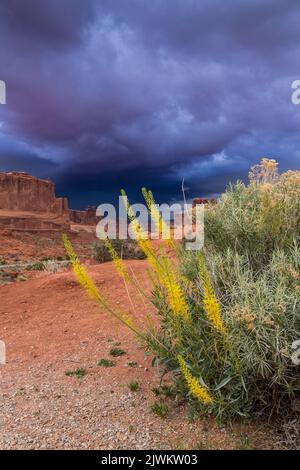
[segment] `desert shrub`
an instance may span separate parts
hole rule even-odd
[[[37,261],[37,262],[29,264],[26,268],[26,270],[30,271],[31,270],[35,270],[40,271],[44,270],[44,262],[40,261]]]
[[[299,338],[300,326],[300,247],[295,243],[285,251],[279,250],[274,251],[271,260],[262,270],[256,271],[251,268],[247,257],[238,254],[230,249],[223,255],[219,253],[207,253],[206,258],[210,264],[210,271],[213,275],[215,288],[221,303],[225,332],[218,335],[210,326],[207,330],[204,317],[196,319],[185,331],[187,341],[182,344],[185,354],[189,359],[189,367],[193,376],[197,377],[212,390],[215,402],[211,411],[220,417],[247,416],[264,412],[268,414],[291,411],[292,403],[300,394],[300,373],[299,366],[293,364],[291,358],[293,342]],[[198,272],[191,270],[190,259],[197,256],[189,254],[183,261],[183,265],[195,283],[191,308],[201,316],[204,314],[197,308],[203,298],[202,285]]]
[[[289,172],[279,176],[276,171],[271,176],[264,170],[268,161],[263,161],[258,172],[247,187],[243,182],[230,187],[215,207],[210,207],[206,214],[205,227],[205,257],[207,266],[203,265],[200,253],[181,251],[181,271],[187,279],[189,304],[193,317],[193,322],[183,326],[181,340],[179,344],[170,339],[171,324],[166,314],[168,306],[164,296],[156,289],[154,301],[164,318],[160,343],[168,344],[168,352],[173,346],[173,354],[166,353],[160,346],[156,346],[159,356],[169,369],[179,370],[174,359],[179,352],[187,359],[189,372],[211,391],[214,401],[207,406],[202,406],[202,410],[213,413],[220,417],[229,416],[248,416],[255,413],[278,413],[291,411],[293,400],[300,396],[300,369],[291,361],[292,343],[300,337],[300,246],[299,242],[300,214],[300,172]],[[205,302],[205,279],[209,275],[213,289],[210,293],[212,300],[215,292],[219,301],[223,324],[222,328],[213,328],[213,322],[208,323],[209,312]],[[182,375],[178,377],[178,387],[183,387]]]
[[[81,378],[85,376],[87,372],[85,371],[87,370],[81,367],[75,370],[71,371],[66,371],[65,374],[67,376],[76,376],[77,378]]]
[[[44,261],[43,262],[44,270],[50,273],[56,273],[64,271],[64,269],[71,263],[67,260],[61,261],[53,259],[49,259]]]
[[[103,359],[100,359],[97,363],[98,366],[103,367],[107,367],[105,368],[112,367],[116,366],[116,362],[105,358],[101,358]]]
[[[138,365],[137,361],[131,361],[127,362],[127,365],[132,368],[137,368],[138,366]]]
[[[265,159],[251,171],[249,185],[239,182],[229,188],[217,204],[206,209],[205,230],[205,249],[200,252],[188,252],[178,248],[171,239],[167,248],[162,242],[160,250],[155,250],[150,240],[144,238],[144,233],[127,202],[127,211],[136,232],[138,245],[148,258],[153,284],[152,302],[161,318],[160,327],[149,326],[146,331],[140,330],[131,316],[110,306],[95,285],[79,261],[66,239],[65,244],[79,281],[98,302],[139,336],[155,356],[153,362],[158,363],[167,371],[171,371],[174,379],[173,392],[177,400],[188,400],[194,410],[223,419],[261,415],[285,415],[293,410],[293,402],[300,398],[300,371],[298,366],[292,362],[292,344],[300,336],[300,271],[299,218],[300,172],[287,172],[279,177],[276,162]],[[106,246],[120,275],[140,290],[140,286],[126,269],[111,242],[107,241]],[[144,190],[146,201],[153,201],[152,194]],[[163,223],[158,214],[153,212],[163,232]],[[162,410],[156,404],[153,411],[160,414]]]
[[[132,391],[135,392],[140,390],[140,386],[139,382],[135,380],[136,381],[132,381],[128,384],[128,388]]]
[[[153,413],[158,416],[162,418],[165,418],[167,415],[169,411],[169,409],[166,403],[162,401],[160,401],[152,404],[150,408]]]
[[[266,168],[268,161],[264,160],[261,164],[254,167],[256,173],[250,172],[251,181],[249,185],[239,182],[230,186],[220,198],[217,204],[205,212],[205,243],[207,249],[223,252],[230,248],[239,254],[246,255],[250,264],[254,269],[258,269],[270,261],[274,250],[279,249],[286,250],[295,239],[299,243],[300,231],[300,172],[288,172],[279,176],[274,170],[268,175]]]
[[[124,349],[116,348],[112,348],[109,353],[111,355],[115,357],[118,357],[126,354],[126,351],[122,350]]]
[[[119,257],[123,259],[145,259],[146,257],[143,251],[139,247],[135,240],[130,239],[126,240],[115,239],[110,241],[112,245]],[[105,245],[105,241],[99,240],[93,244],[93,255],[95,260],[101,263],[111,261],[111,256]]]

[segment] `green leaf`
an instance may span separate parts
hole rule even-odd
[[[214,391],[216,391],[222,388],[223,387],[232,380],[232,377],[230,376],[226,378],[221,381],[217,386],[217,387],[214,388]]]

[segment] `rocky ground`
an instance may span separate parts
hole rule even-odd
[[[9,229],[0,229],[0,265],[4,262],[8,264],[15,263],[21,261],[37,261],[46,258],[64,258],[66,255],[62,240],[61,233],[49,232],[44,234],[40,232],[34,233],[18,231],[14,231]],[[74,230],[68,234],[78,254],[84,258],[92,258],[93,246],[96,240],[95,230],[91,233],[84,227],[74,226]]]
[[[268,430],[251,426],[218,427],[214,420],[199,420],[191,423],[187,417],[187,411],[183,405],[177,406],[169,399],[169,412],[164,419],[151,412],[151,406],[157,399],[152,389],[159,385],[159,371],[151,366],[151,359],[129,331],[95,304],[77,284],[69,269],[63,272],[51,274],[45,271],[29,273],[27,280],[5,283],[0,286],[0,339],[5,341],[7,350],[7,364],[0,367],[0,449],[192,449],[269,448],[273,446],[273,438]],[[123,283],[110,262],[99,265],[90,265],[89,269],[100,289],[114,305],[130,308],[130,302]],[[35,242],[29,237],[33,244],[21,238],[17,240],[7,237],[5,253],[11,253],[12,246],[18,259],[30,258],[29,253]],[[137,322],[143,325],[147,313],[151,312],[151,304],[145,304],[136,292],[131,292],[130,296],[134,305]],[[142,285],[149,290],[150,286],[147,280],[147,261],[127,261]],[[107,368],[98,366],[97,362],[102,358],[114,360],[117,365]],[[113,348],[123,349],[126,353],[119,357],[112,357],[109,352]],[[131,391],[127,385],[133,381],[138,381],[141,388],[137,391]],[[52,246],[57,257],[57,246],[48,244],[48,256]],[[47,246],[41,246],[39,257]]]

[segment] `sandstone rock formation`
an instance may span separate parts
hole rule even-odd
[[[68,214],[68,202],[67,198],[56,198],[55,193],[54,184],[50,179],[46,180],[35,177],[23,172],[11,172],[9,173],[0,173],[0,209],[11,211],[21,211],[40,212],[53,213],[59,215],[64,215]]]
[[[99,220],[99,219],[96,215],[96,206],[88,206],[85,210],[81,211],[82,210],[74,210],[70,209],[70,218],[71,222],[75,224],[88,225],[96,225]]]
[[[49,231],[67,229],[70,227],[70,222],[67,198],[56,198],[55,193],[54,184],[50,179],[46,180],[35,177],[23,172],[10,172],[8,173],[0,173],[0,225],[16,230],[51,230]]]
[[[54,183],[49,179],[41,179],[30,175],[24,172],[10,172],[8,173],[0,173],[0,226],[21,231],[43,231],[47,230],[51,231],[55,230],[60,231],[70,229],[70,223],[86,226],[95,226],[99,220],[96,216],[96,206],[88,206],[86,210],[82,211],[68,209],[68,199],[64,197],[56,197]]]
[[[214,204],[216,203],[216,199],[210,198],[212,199],[206,198],[194,198],[192,202],[192,206],[195,207],[196,205],[207,204]]]

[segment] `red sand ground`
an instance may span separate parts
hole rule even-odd
[[[74,279],[72,271],[54,274],[36,272],[30,280],[0,286],[0,339],[5,341],[7,349],[7,364],[0,367],[0,449],[60,448],[83,449],[87,448],[120,449],[150,448],[157,449],[239,448],[247,446],[271,448],[272,444],[267,432],[249,427],[218,428],[212,419],[193,422],[188,421],[185,407],[169,402],[170,411],[165,420],[151,413],[150,406],[156,399],[151,389],[159,384],[159,374],[156,368],[151,367],[151,360],[130,331],[91,301]],[[88,266],[98,286],[112,304],[129,309],[130,303],[123,283],[110,262],[99,265]],[[23,260],[47,252],[47,256],[63,252],[55,239],[53,245],[36,247],[33,236],[19,237],[2,235],[0,257],[9,253]],[[105,368],[95,365],[100,358],[112,358],[108,353],[115,343],[126,351],[125,355],[115,359],[117,363],[116,367]],[[137,292],[131,292],[132,300],[135,306],[137,321],[143,325],[146,313],[153,312],[151,304],[145,305]],[[143,286],[149,291],[150,286],[146,275],[147,261],[128,261]],[[88,373],[81,379],[66,376],[65,372],[83,366]],[[133,392],[128,389],[128,382],[138,380],[141,385],[140,391]],[[130,361],[138,361],[138,368],[132,368],[126,364]]]

